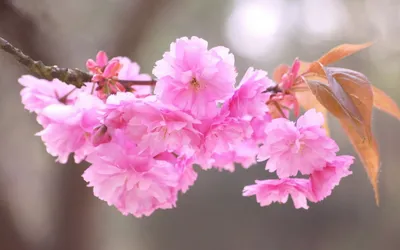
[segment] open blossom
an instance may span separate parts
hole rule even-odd
[[[200,122],[187,113],[179,110],[173,106],[168,106],[150,99],[151,98],[138,99],[133,96],[133,94],[123,93],[108,98],[106,103],[105,120],[105,124],[111,129],[123,128],[126,136],[136,143],[141,151],[148,151],[149,154],[156,155],[165,151],[174,152],[179,154],[188,147],[193,147],[197,148],[200,142],[200,133],[192,127],[195,124],[199,124]]]
[[[154,155],[164,151],[175,152],[179,153],[186,146],[190,146],[197,147],[200,141],[200,134],[193,128],[193,124],[200,123],[191,116],[174,108],[165,107],[163,104],[153,104],[156,112],[154,113],[138,114],[133,116],[128,123],[126,130],[127,134],[136,142],[141,150],[148,150],[150,154]],[[149,105],[153,105],[150,102]]]
[[[58,158],[56,159],[61,163],[66,163],[70,154],[75,152],[75,162],[80,163],[92,149],[90,140],[90,136],[94,129],[100,125],[101,113],[97,112],[102,109],[103,102],[96,97],[85,93],[79,93],[77,101],[73,105],[55,104],[50,105],[43,109],[40,115],[45,118],[47,123],[43,130],[36,134],[42,137],[42,139],[47,149],[48,153]]]
[[[233,149],[223,153],[215,153],[210,156],[212,160],[212,164],[214,168],[221,170],[226,170],[234,173],[235,167],[235,163],[240,164],[244,168],[248,168],[254,164],[257,156],[259,147],[253,140],[249,139],[233,146]]]
[[[244,141],[250,138],[253,132],[252,128],[248,122],[240,119],[228,116],[229,113],[221,113],[213,119],[203,120],[200,125],[195,124],[194,128],[198,130],[202,135],[202,140],[200,148],[195,154],[196,162],[204,169],[210,169],[216,162],[217,157],[218,159],[217,167],[232,171],[233,163],[226,162],[229,159],[233,159],[237,155],[234,151],[238,150]]]
[[[295,208],[301,208],[308,209],[307,198],[312,197],[312,191],[311,186],[309,180],[305,179],[291,178],[284,178],[286,179],[256,181],[256,184],[245,187],[243,191],[243,196],[250,196],[255,195],[258,203],[262,206],[267,206],[274,202],[286,203],[290,194],[291,195]]]
[[[185,172],[184,165],[175,165],[167,160],[156,159],[146,154],[142,155],[138,153],[136,145],[124,137],[123,133],[116,133],[112,142],[98,146],[95,152],[88,157],[87,161],[93,164],[84,172],[83,177],[93,189],[94,195],[101,199],[114,206],[125,215],[132,214],[137,217],[148,216],[157,209],[167,209],[175,207],[179,190],[185,192],[190,184],[181,179]],[[196,178],[192,176],[191,180]]]
[[[65,83],[57,79],[50,81],[43,79],[39,79],[35,77],[28,75],[24,75],[19,79],[19,83],[24,87],[21,91],[22,102],[27,110],[40,114],[44,108],[52,104],[72,104],[76,101],[77,95],[76,87],[72,85],[68,85]]]
[[[320,201],[330,195],[334,187],[337,186],[342,178],[347,176],[353,173],[348,169],[352,163],[353,165],[354,157],[350,156],[338,156],[331,162],[327,163],[326,167],[321,170],[318,170],[312,173],[310,177],[311,182],[314,196],[316,201]]]
[[[266,139],[263,146],[260,149],[259,160],[263,160],[268,159],[265,168],[272,172],[276,171],[279,178],[286,178],[290,176],[295,176],[299,171],[303,174],[311,174],[314,170],[319,170],[325,167],[326,163],[332,161],[336,155],[336,153],[339,149],[335,141],[327,136],[325,130],[321,127],[324,121],[322,114],[318,113],[313,109],[308,111],[298,119],[296,125],[292,122],[283,118],[274,119],[268,125],[266,129]]]
[[[224,108],[229,110],[230,116],[237,117],[255,117],[262,116],[269,110],[266,104],[270,97],[270,93],[266,92],[267,88],[275,85],[275,83],[267,77],[267,72],[260,70],[254,70],[253,68],[249,68],[245,74],[237,89],[232,97],[224,103]]]
[[[197,117],[207,117],[209,108],[215,106],[215,102],[221,100],[225,100],[233,94],[234,90],[234,84],[237,73],[234,66],[234,58],[227,48],[221,47],[216,47],[208,50],[208,44],[205,40],[195,37],[189,39],[184,37],[171,44],[171,50],[165,53],[162,60],[158,61],[153,71],[153,73],[158,79],[155,89],[155,93],[163,103],[171,104],[182,110],[190,112]]]
[[[255,195],[258,203],[262,206],[267,206],[274,202],[286,203],[290,194],[296,208],[308,208],[307,201],[318,202],[324,199],[331,194],[334,187],[338,185],[341,179],[353,173],[348,169],[354,160],[354,157],[348,156],[336,156],[333,161],[327,163],[323,169],[314,171],[309,177],[308,179],[296,178],[286,178],[275,180],[270,180],[256,181],[257,184],[246,186],[243,191],[243,196],[251,196]]]

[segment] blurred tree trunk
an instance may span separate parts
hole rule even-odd
[[[3,195],[1,195],[0,200],[0,220],[1,224],[0,231],[0,244],[2,249],[13,250],[28,250],[33,249],[28,247],[28,246],[16,227],[12,218],[12,214],[9,210]]]
[[[3,36],[20,48],[36,58],[44,59],[35,48],[31,39],[36,30],[34,23],[30,19],[26,18],[8,1],[4,0],[0,0],[0,36]],[[30,250],[35,248],[29,246],[15,224],[12,212],[7,204],[7,198],[3,192],[0,192],[0,243],[1,249],[14,250]]]

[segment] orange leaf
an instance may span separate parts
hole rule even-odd
[[[321,73],[321,68],[324,72],[328,83],[305,78],[308,85],[319,102],[330,112],[339,119],[342,125],[350,139],[362,162],[365,168],[374,190],[377,204],[379,204],[378,182],[379,164],[379,154],[377,145],[372,133],[371,126],[371,122],[373,103],[373,97],[372,86],[364,75],[358,72],[346,69],[338,68],[325,68],[318,64],[314,64],[320,66],[320,69],[315,68],[317,72]]]
[[[387,95],[381,90],[373,86],[372,87],[374,99],[374,106],[379,109],[397,118],[398,119],[400,119],[400,110],[396,103]]]
[[[375,199],[378,206],[379,206],[379,191],[378,182],[380,163],[379,154],[379,150],[375,138],[373,137],[369,140],[365,140],[356,132],[352,128],[349,124],[341,120],[341,124],[348,136],[353,146],[356,150],[367,172],[369,178],[374,190],[375,194]]]
[[[310,62],[300,61],[300,65],[299,74],[300,75],[308,71],[310,66],[311,66],[311,63]]]
[[[317,60],[323,65],[328,65],[338,61],[357,52],[366,48],[367,48],[373,44],[372,42],[368,42],[370,43],[358,44],[343,44],[336,47],[332,49]]]
[[[347,57],[355,53],[366,48],[367,48],[373,44],[372,42],[367,42],[369,43],[359,44],[343,44],[336,47],[332,49],[322,56],[315,62],[311,64],[309,68],[309,72],[317,72],[319,67],[315,64],[322,64],[320,65],[325,66],[334,63]]]
[[[282,77],[285,73],[287,73],[290,68],[291,67],[285,64],[280,64],[282,65],[277,66],[274,71],[273,76],[273,80],[277,83],[279,83],[281,81]]]

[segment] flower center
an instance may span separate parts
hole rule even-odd
[[[190,82],[191,86],[196,90],[200,89],[200,84],[194,77]]]

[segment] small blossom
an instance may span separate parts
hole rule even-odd
[[[282,203],[286,203],[288,199],[289,195],[291,195],[295,208],[301,208],[308,209],[307,198],[312,197],[312,192],[311,188],[310,181],[306,179],[290,178],[284,178],[286,179],[272,180],[268,180],[256,181],[256,184],[245,187],[243,191],[243,196],[251,196],[255,195],[258,203],[262,206],[267,206],[274,202]]]
[[[190,112],[197,117],[209,117],[208,111],[210,107],[215,106],[215,101],[225,100],[233,94],[236,74],[233,55],[229,53],[229,49],[222,47],[215,47],[208,51],[208,44],[205,40],[195,37],[189,39],[184,37],[171,44],[171,50],[165,53],[162,60],[158,61],[153,71],[153,73],[158,79],[155,89],[155,93],[163,103],[171,104],[182,110]]]
[[[309,177],[308,179],[294,178],[285,178],[277,180],[270,180],[256,181],[257,184],[246,186],[243,191],[243,196],[250,196],[255,195],[258,203],[262,206],[268,206],[273,202],[286,203],[289,195],[291,195],[296,208],[303,208],[308,209],[307,200],[313,202],[317,202],[321,201],[330,195],[335,186],[337,186],[342,178],[347,176],[353,173],[348,169],[354,160],[354,157],[348,156],[336,156],[332,162],[328,162],[323,169],[314,171]]]
[[[268,125],[266,129],[267,136],[263,146],[260,149],[259,160],[268,160],[265,168],[272,172],[276,171],[279,178],[286,178],[290,176],[296,176],[299,170],[303,174],[311,174],[314,170],[319,170],[325,167],[326,163],[332,161],[336,155],[336,153],[339,149],[336,143],[326,135],[325,130],[321,127],[324,120],[322,114],[318,113],[313,109],[306,112],[303,116],[299,118],[296,125],[292,122],[283,118],[274,119]]]
[[[137,112],[139,109],[132,106],[133,111],[127,110],[133,115],[130,119],[127,125],[126,130],[127,135],[137,143],[139,148],[143,151],[147,150],[152,155],[156,155],[164,151],[182,153],[181,150],[188,146],[196,147],[200,142],[200,133],[193,128],[193,124],[201,123],[190,115],[178,110],[173,107],[169,107],[158,103],[146,102],[146,113],[142,112]]]
[[[87,161],[93,164],[84,172],[83,177],[93,189],[94,195],[101,199],[114,206],[125,215],[132,214],[137,217],[148,216],[153,213],[156,209],[167,209],[175,207],[178,193],[181,189],[187,191],[187,185],[181,185],[182,168],[176,166],[170,162],[165,160],[158,160],[147,155],[140,155],[135,145],[124,137],[122,133],[116,133],[113,139],[110,143],[100,145],[93,154],[89,155]]]
[[[101,100],[94,96],[89,95],[85,93],[79,93],[77,101],[74,105],[52,104],[43,109],[41,116],[45,118],[47,124],[41,132],[37,133],[42,139],[47,149],[48,153],[56,157],[58,162],[63,163],[67,162],[69,154],[75,153],[75,162],[80,163],[92,149],[92,146],[89,139],[94,128],[100,125],[101,114],[97,110],[101,110],[103,104]]]
[[[320,201],[330,195],[334,187],[337,186],[342,178],[353,173],[348,169],[352,163],[353,165],[354,157],[350,156],[337,156],[331,163],[327,163],[326,167],[321,170],[318,170],[312,173],[310,177],[312,187],[314,195],[316,201]]]

